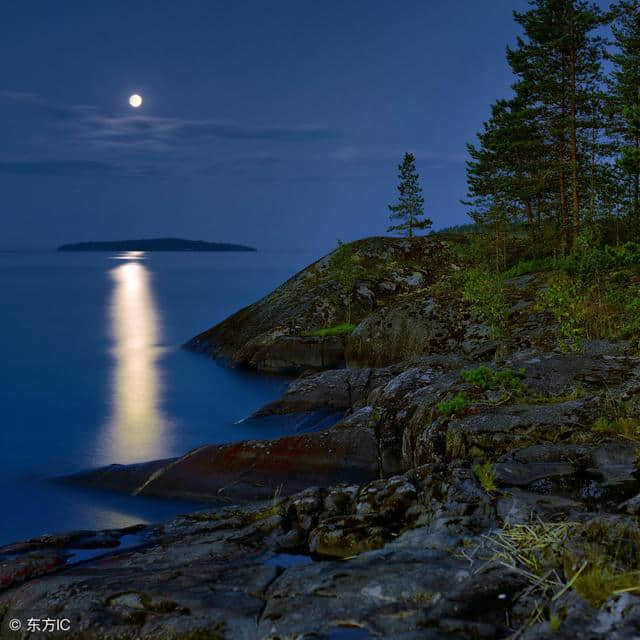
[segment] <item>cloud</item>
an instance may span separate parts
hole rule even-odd
[[[6,91],[1,91],[0,99],[20,105],[46,117],[69,132],[74,143],[115,151],[144,152],[165,152],[217,139],[244,141],[303,142],[329,140],[336,134],[326,127],[310,124],[274,125],[265,126],[244,124],[213,119],[193,119],[153,116],[140,114],[112,115],[99,112],[95,107],[80,105],[64,106],[51,103],[35,94]]]
[[[125,165],[106,162],[87,160],[46,160],[14,161],[0,161],[0,175],[29,176],[50,176],[61,177],[72,176],[77,177],[106,176],[157,175],[165,172],[159,165],[149,164]]]
[[[39,160],[37,161],[0,161],[0,175],[45,176],[85,176],[111,174],[118,173],[121,169],[117,166],[109,163],[94,161],[70,161],[48,160]]]

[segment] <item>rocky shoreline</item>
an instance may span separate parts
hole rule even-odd
[[[640,628],[640,563],[638,442],[624,429],[640,416],[640,361],[635,344],[587,340],[579,354],[558,349],[560,327],[535,301],[546,285],[545,273],[528,274],[504,282],[509,324],[501,337],[462,297],[455,277],[464,267],[465,238],[426,237],[411,241],[375,237],[351,244],[359,274],[349,301],[352,329],[337,336],[323,330],[344,321],[344,299],[327,256],[299,273],[269,295],[190,341],[186,347],[258,371],[300,374],[280,399],[258,411],[255,417],[333,412],[335,425],[279,439],[202,447],[177,459],[95,470],[68,479],[84,485],[130,493],[211,501],[213,507],[160,525],[129,530],[50,536],[0,549],[0,637],[20,637],[6,629],[9,620],[27,612],[69,618],[73,629],[65,638],[431,638],[632,638]]]

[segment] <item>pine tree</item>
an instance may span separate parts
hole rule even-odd
[[[612,27],[616,51],[609,56],[613,64],[613,68],[609,83],[612,118],[611,134],[614,141],[614,149],[617,155],[617,164],[623,174],[628,186],[628,209],[636,218],[640,217],[640,2],[636,0],[625,0],[613,8],[616,19]]]
[[[530,0],[531,9],[523,13],[514,13],[515,20],[522,26],[525,37],[518,39],[517,48],[507,50],[507,58],[522,88],[531,97],[532,105],[540,109],[541,123],[550,144],[548,174],[555,176],[558,198],[557,209],[557,222],[565,247],[578,234],[583,216],[581,196],[594,172],[585,170],[592,167],[593,155],[593,127],[602,128],[600,119],[593,117],[594,93],[598,93],[601,80],[601,64],[604,42],[595,30],[606,22],[605,15],[598,7],[583,0]],[[600,132],[596,131],[595,139],[599,139]]]
[[[433,224],[430,219],[424,218],[422,190],[419,184],[419,176],[416,170],[414,155],[407,152],[398,167],[398,204],[389,206],[391,220],[402,220],[399,224],[389,226],[387,232],[398,231],[406,232],[408,238],[413,238],[415,230],[428,228]]]
[[[491,107],[491,116],[478,136],[478,146],[468,145],[467,149],[471,159],[467,164],[468,201],[462,203],[472,206],[471,216],[476,222],[492,230],[497,269],[506,261],[504,239],[508,225],[522,221],[527,225],[532,242],[538,235],[543,210],[546,204],[547,183],[541,162],[548,153],[543,135],[539,128],[537,110],[528,106],[526,96],[518,95],[510,100],[500,100]]]

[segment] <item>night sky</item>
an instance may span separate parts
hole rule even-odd
[[[469,221],[459,200],[465,196],[465,143],[473,140],[495,99],[507,95],[512,80],[504,58],[505,45],[514,42],[517,29],[510,12],[526,7],[526,0],[271,1],[52,1],[3,0],[0,6],[0,209],[2,216],[0,248],[48,248],[64,242],[167,236],[248,243],[265,250],[289,248],[319,251],[333,247],[337,240],[385,233],[389,204],[395,197],[396,167],[406,149],[415,153],[425,195],[425,208],[436,228]],[[145,103],[136,111],[128,105],[128,96],[139,92]]]

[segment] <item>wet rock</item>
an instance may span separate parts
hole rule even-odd
[[[253,416],[260,416],[310,411],[316,409],[353,409],[365,402],[369,393],[374,389],[385,383],[397,373],[390,369],[340,369],[331,370],[302,377],[290,384],[288,388],[280,399],[267,405],[256,412]]]
[[[370,428],[335,428],[328,431],[287,437],[269,441],[248,441],[227,445],[207,445],[165,465],[155,464],[149,466],[154,471],[149,475],[132,474],[127,467],[112,466],[107,469],[73,475],[68,481],[85,486],[121,490],[136,494],[196,500],[244,500],[267,498],[276,494],[289,495],[312,485],[327,486],[337,482],[364,482],[377,476],[378,467],[378,447],[374,432]]]

